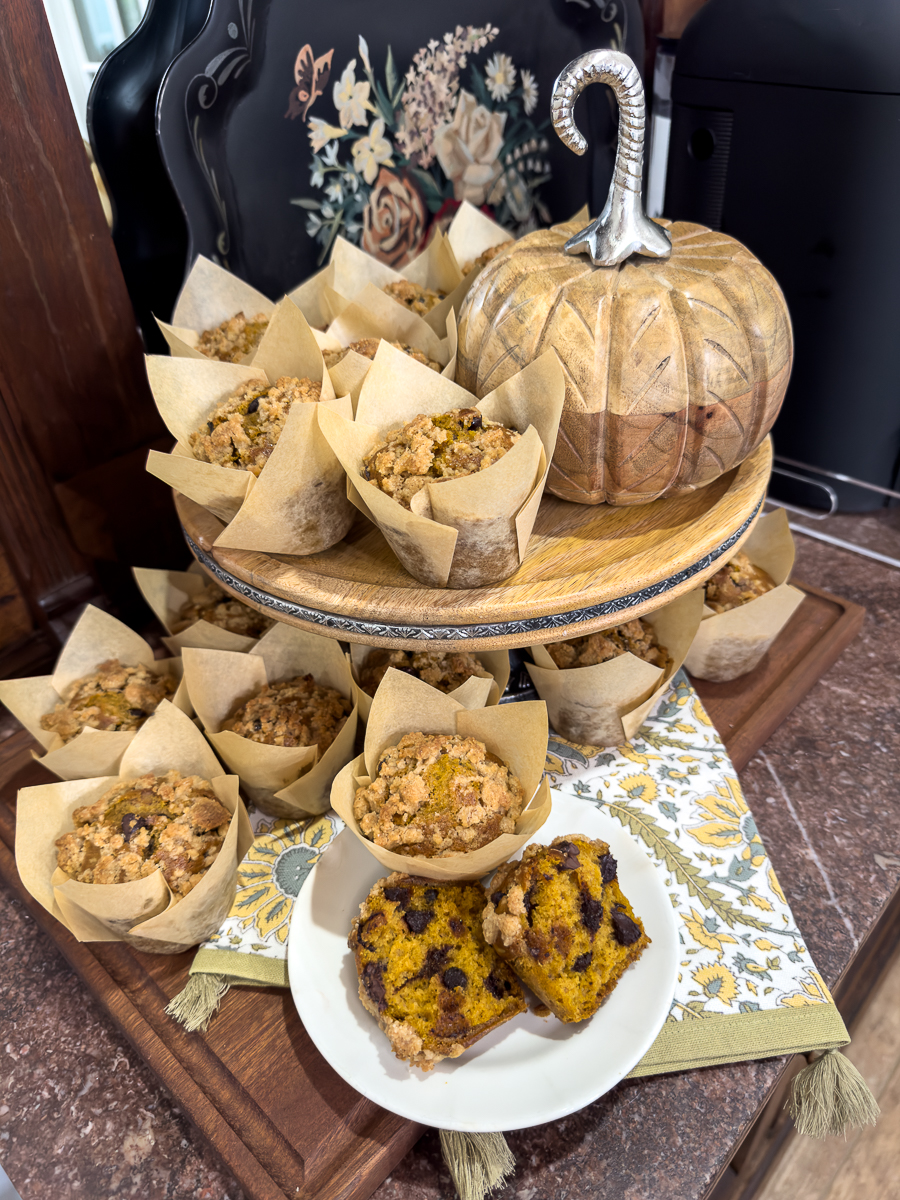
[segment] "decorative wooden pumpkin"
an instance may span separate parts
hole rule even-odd
[[[574,224],[528,234],[496,257],[477,278],[464,303],[459,324],[458,383],[482,397],[552,346],[563,361],[567,383],[565,406],[547,488],[558,496],[581,503],[634,505],[702,486],[741,462],[762,442],[777,416],[788,382],[792,357],[791,327],[784,299],[775,280],[746,248],[729,236],[687,222],[652,221],[643,214],[640,194],[644,113],[643,91],[636,67],[625,55],[601,50],[575,60],[561,74],[554,87],[553,118],[560,137],[579,154],[586,146],[571,117],[575,98],[585,85],[598,80],[612,85],[620,105],[619,141],[613,182],[603,214],[582,231]]]

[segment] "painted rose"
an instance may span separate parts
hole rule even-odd
[[[435,133],[435,153],[442,169],[453,184],[455,198],[460,201],[466,200],[477,207],[487,203],[495,204],[502,198],[503,184],[501,179],[502,171],[498,158],[502,145],[507,113],[491,113],[483,105],[479,105],[472,94],[461,90],[452,123],[441,125]]]
[[[396,269],[400,269],[413,258],[422,246],[426,230],[427,216],[420,194],[404,173],[398,175],[382,166],[363,214],[363,230],[361,244],[365,251]]]

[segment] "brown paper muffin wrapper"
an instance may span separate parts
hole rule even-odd
[[[165,700],[126,748],[117,775],[24,788],[18,792],[15,855],[20,877],[28,892],[80,941],[125,941],[139,949],[155,953],[178,953],[204,940],[218,927],[230,908],[236,891],[237,866],[253,842],[252,832],[235,776],[225,776],[204,738],[187,716]],[[233,814],[223,846],[205,876],[185,898],[176,901],[159,869],[147,877],[130,883],[107,885],[85,884],[71,878],[57,866],[56,839],[73,828],[72,815],[75,808],[92,803],[117,782],[149,773],[163,774],[172,769],[209,780],[219,801]]]
[[[422,681],[390,668],[374,698],[367,724],[364,753],[344,767],[333,782],[331,804],[354,834],[388,871],[400,871],[435,879],[476,879],[490,872],[518,851],[545,822],[550,813],[551,797],[548,783],[543,776],[547,733],[547,707],[541,702],[525,702],[470,710]],[[352,811],[357,788],[367,785],[376,774],[378,762],[384,751],[410,732],[456,734],[478,738],[517,775],[530,801],[520,817],[514,834],[503,834],[480,849],[441,858],[397,854],[378,846],[363,836]]]
[[[332,687],[353,701],[353,686],[348,663],[338,642],[285,625],[277,625],[267,632],[248,653],[192,648],[184,650],[185,681],[206,732],[219,757],[238,775],[251,801],[270,815],[290,817],[322,813],[328,809],[332,781],[340,768],[352,757],[358,717],[355,705],[333,743],[320,757],[317,746],[289,747],[262,744],[221,728],[229,717],[265,685],[310,673],[320,685]]]
[[[249,320],[261,312],[271,316],[276,306],[271,300],[245,282],[203,256],[198,256],[185,281],[174,308],[171,325],[156,318],[173,356],[209,359],[197,349],[200,336],[204,331],[213,329],[242,311]],[[259,347],[244,358],[244,364],[252,362]]]
[[[251,367],[203,359],[147,356],[148,377],[159,411],[178,444],[172,454],[150,451],[146,469],[206,508],[227,524],[214,544],[236,549],[302,555],[320,552],[342,539],[355,516],[347,498],[343,469],[319,430],[319,412],[326,407],[349,418],[353,410],[348,396],[337,399],[319,347],[302,313],[287,299],[279,305]],[[188,447],[190,435],[204,424],[218,404],[248,379],[273,382],[283,375],[311,378],[322,383],[322,401],[292,405],[276,448],[257,479],[248,471],[197,461]]]
[[[555,443],[564,395],[564,378],[556,353],[549,351],[480,401],[463,389],[383,342],[361,388],[355,423],[325,410],[321,415],[321,428],[348,475],[348,495],[357,508],[378,525],[400,562],[415,579],[432,587],[474,588],[506,579],[523,560],[537,513]],[[456,408],[477,408],[488,418],[519,430],[524,435],[497,463],[473,475],[425,486],[414,499],[412,512],[365,480],[361,472],[363,456],[388,432],[422,413],[437,414]]]
[[[444,337],[440,337],[424,319],[394,301],[369,283],[358,294],[355,300],[344,307],[322,338],[328,338],[331,348],[345,347],[364,338],[378,338],[407,343],[442,365],[441,375],[451,380],[455,379],[458,340],[455,313],[452,309],[446,316]],[[336,394],[341,395],[349,394],[356,409],[363,381],[373,361],[351,350],[344,358],[329,371]]]
[[[143,597],[168,633],[162,640],[171,653],[179,656],[185,647],[218,649],[242,652],[250,649],[257,644],[258,639],[233,633],[204,620],[197,621],[177,634],[171,634],[172,627],[180,621],[179,614],[184,605],[198,596],[211,581],[199,565],[195,564],[186,571],[170,571],[158,569],[133,567],[132,572]]]
[[[704,604],[702,623],[685,661],[686,668],[693,677],[719,682],[731,681],[753,670],[802,602],[805,594],[787,583],[795,559],[795,549],[786,511],[778,509],[759,518],[751,534],[741,548],[753,565],[765,570],[777,585],[774,589],[729,611],[718,614]]]
[[[85,729],[65,744],[57,732],[43,730],[40,717],[53,711],[62,698],[62,693],[69,684],[93,672],[101,662],[116,658],[125,666],[144,665],[155,674],[173,676],[179,683],[171,703],[190,717],[193,713],[182,677],[182,660],[178,657],[156,660],[152,649],[143,638],[106,612],[88,605],[71,632],[52,675],[0,681],[0,700],[25,727],[47,752],[35,758],[64,781],[117,774],[123,755],[139,731],[108,731]]]
[[[289,293],[289,297],[301,310],[313,328],[322,328],[334,321],[348,304],[356,299],[361,291],[369,285],[380,291],[388,284],[406,279],[445,294],[444,299],[423,319],[442,336],[451,308],[457,311],[465,292],[462,274],[447,240],[441,232],[437,231],[426,249],[401,272],[394,270],[341,237],[336,238],[329,265]]]
[[[457,210],[447,230],[447,240],[462,274],[464,266],[492,247],[508,243],[512,244],[513,234],[467,201],[463,201]],[[483,268],[475,267],[464,276],[462,287],[463,299]]]
[[[547,703],[551,727],[565,738],[589,746],[598,747],[623,745],[632,739],[677,670],[682,666],[701,620],[702,592],[694,590],[641,618],[653,627],[660,644],[666,647],[671,663],[665,671],[629,653],[600,664],[568,669],[558,669],[545,646],[531,647],[534,664],[525,663],[539,696]]]
[[[491,706],[498,704],[509,680],[510,668],[508,650],[474,651],[474,656],[491,675],[491,679],[472,677],[448,694],[466,708],[473,709]],[[354,698],[362,721],[367,723],[373,698],[359,686],[359,674],[368,656],[374,648],[363,645],[350,643],[349,656]],[[422,646],[423,651],[429,648],[427,643]]]

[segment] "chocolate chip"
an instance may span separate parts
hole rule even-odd
[[[384,889],[383,893],[386,899],[397,904],[402,908],[406,908],[409,903],[411,895],[411,891],[408,887],[392,886]]]
[[[133,707],[129,709],[129,715],[134,718],[141,718],[146,716],[145,710],[139,708]]]
[[[262,731],[262,722],[260,718],[256,718],[253,723],[254,731],[258,732]]]
[[[424,892],[423,897],[427,903],[432,904],[437,900],[438,894],[437,889],[429,888]]]
[[[534,884],[524,893],[523,900],[529,926],[533,925],[533,911],[535,907],[534,896],[534,892],[537,885]]]
[[[357,934],[357,938],[358,944],[373,953],[375,947],[368,943],[364,939],[364,935],[367,937],[378,928],[386,923],[386,915],[382,910],[374,914],[365,921],[359,928]]]
[[[121,821],[121,832],[127,843],[130,842],[135,835],[142,829],[152,829],[152,822],[145,817],[136,815],[131,813],[123,814]]]
[[[504,1000],[512,989],[512,986],[509,980],[504,978],[498,974],[495,967],[484,981],[486,990],[497,1000]]]
[[[563,841],[556,844],[553,848],[558,851],[563,855],[563,859],[557,866],[557,871],[578,869],[580,865],[579,856],[579,847],[568,841]]]
[[[592,952],[588,952],[577,957],[572,965],[572,970],[580,973],[585,971],[592,961]]]
[[[617,875],[617,862],[611,853],[603,854],[599,859],[599,863],[602,879],[604,885],[608,884],[616,879]]]
[[[641,928],[624,912],[619,910],[618,906],[612,914],[613,931],[618,942],[624,946],[633,945],[641,936]]]
[[[594,936],[599,928],[603,914],[602,902],[592,897],[588,891],[582,890],[580,908],[581,916],[581,921],[585,928]]]
[[[421,910],[407,911],[404,915],[404,919],[408,928],[412,933],[417,934],[423,933],[434,918],[435,914],[433,911]]]
[[[456,917],[451,917],[448,922],[451,932],[458,937],[462,937],[466,931],[466,927],[463,921]]]
[[[362,979],[366,992],[379,1009],[379,1011],[383,1011],[387,1008],[386,993],[383,977],[385,962],[370,962],[363,967]]]
[[[371,481],[371,477],[368,466],[365,466],[363,471],[364,477],[367,481]]]
[[[497,891],[492,893],[490,897],[491,902],[496,908],[504,897],[505,893],[501,891]]]
[[[468,981],[466,973],[461,969],[457,967],[450,967],[442,974],[442,981],[445,987],[451,990],[466,987]]]
[[[253,399],[250,403],[247,408],[247,414],[251,414],[257,412],[259,407],[259,397]]]
[[[477,413],[471,420],[469,424],[469,429],[478,430],[483,427],[483,419],[481,413]]]
[[[215,427],[213,422],[212,421],[208,421],[208,433],[211,434],[214,430]]]
[[[449,954],[450,946],[443,946],[441,947],[432,947],[427,950],[423,966],[417,974],[416,978],[422,978],[429,979],[437,973],[443,966]]]

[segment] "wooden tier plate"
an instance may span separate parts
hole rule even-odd
[[[584,634],[647,613],[704,582],[748,535],[764,500],[773,460],[769,438],[741,465],[697,491],[635,507],[583,506],[544,495],[525,561],[512,577],[492,587],[470,590],[430,589],[418,583],[401,567],[378,528],[360,515],[344,540],[325,552],[305,557],[282,556],[212,547],[223,526],[209,511],[176,493],[176,506],[191,552],[224,589],[276,619],[331,637],[372,645],[414,649],[423,642],[466,640],[483,649],[520,647]]]
[[[188,1035],[164,1013],[165,1005],[184,985],[193,955],[159,956],[138,953],[122,943],[79,943],[23,890],[13,859],[15,795],[19,787],[48,782],[48,773],[29,756],[36,744],[23,729],[0,745],[0,876],[54,942],[100,1004],[150,1066],[177,1103],[234,1174],[250,1200],[366,1200],[418,1138],[423,1127],[387,1113],[352,1090],[321,1057],[302,1026],[287,990],[236,988],[229,993],[206,1035]],[[755,671],[729,684],[696,683],[697,688],[739,771],[858,633],[865,611],[859,606],[796,582],[808,595]],[[620,1140],[628,1132],[614,1127],[595,1135]],[[688,1086],[704,1087],[702,1071]]]

